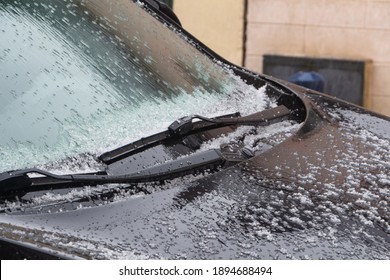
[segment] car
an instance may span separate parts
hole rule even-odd
[[[2,93],[0,97],[1,132],[0,143],[0,255],[2,259],[337,259],[390,259],[390,254],[390,152],[390,118],[322,93],[233,65],[218,55],[186,31],[171,11],[157,1],[42,0],[38,1],[7,0],[0,3],[0,72]]]

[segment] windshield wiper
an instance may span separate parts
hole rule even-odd
[[[242,117],[238,113],[212,118],[208,118],[197,115],[188,116],[177,120],[171,124],[167,130],[139,140],[115,149],[111,151],[101,154],[99,158],[104,163],[109,164],[152,147],[185,137],[191,135],[212,129],[235,125],[242,125],[265,126],[288,119],[291,115],[291,111],[283,105]],[[196,119],[201,119],[197,122],[192,121]]]
[[[161,164],[133,173],[122,175],[113,175],[108,173],[108,169],[94,173],[57,175],[40,169],[28,169],[4,172],[0,174],[0,196],[6,196],[21,195],[33,191],[50,190],[89,185],[107,184],[111,183],[132,185],[141,183],[158,182],[169,180],[191,174],[208,171],[214,171],[220,168],[225,168],[236,164],[253,156],[252,152],[244,149],[237,152],[228,152],[217,149],[213,149],[208,151],[197,153],[165,163]],[[137,141],[101,155],[101,160],[108,164],[142,151],[159,144],[163,144],[167,141],[177,140],[190,135],[204,131],[216,128],[233,125],[266,125],[284,120],[289,118],[290,112],[284,105],[243,117],[239,117],[237,114],[213,118],[208,118],[196,115],[179,119],[170,125],[168,130]],[[201,121],[193,122],[194,119],[198,119]]]
[[[110,175],[104,172],[80,174],[74,174],[58,175],[39,169],[28,169],[4,172],[0,174],[0,195],[5,196],[22,195],[29,192],[35,191],[62,189],[72,187],[113,183],[114,184],[125,184],[132,185],[142,183],[159,182],[173,179],[187,175],[200,173],[208,171],[214,171],[220,168],[226,168],[253,156],[247,150],[240,153],[227,153],[217,149],[212,149],[207,151],[194,154],[186,157],[148,168],[138,172],[126,175]],[[36,175],[31,178],[29,175]]]

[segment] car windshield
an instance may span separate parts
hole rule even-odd
[[[141,13],[142,4],[122,1],[81,1],[70,0],[54,1],[6,0],[0,2],[0,80],[1,84],[0,107],[0,171],[36,165],[82,154],[95,154],[164,128],[176,118],[195,113],[219,114],[217,105],[225,96],[228,103],[224,107],[229,113],[239,110],[259,110],[266,106],[264,91],[247,86],[231,73],[204,55],[200,54],[192,44],[182,39],[182,35],[157,22],[154,18]],[[236,99],[245,92],[253,97],[252,107],[237,105]],[[141,23],[133,23],[131,12],[135,12]],[[237,98],[227,98],[234,93]]]

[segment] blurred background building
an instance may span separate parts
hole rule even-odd
[[[390,0],[224,0],[167,0],[179,18],[184,28],[219,54],[235,64],[257,72],[268,74],[284,79],[298,71],[316,71],[325,77],[325,92],[329,93],[377,112],[390,116]]]

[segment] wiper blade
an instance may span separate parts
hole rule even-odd
[[[0,196],[19,195],[34,191],[62,189],[71,187],[115,183],[120,184],[122,183],[131,185],[134,184],[165,181],[191,174],[208,171],[213,171],[221,167],[228,167],[248,158],[247,153],[243,154],[235,154],[223,153],[217,149],[214,149],[191,155],[181,159],[176,160],[148,168],[138,172],[126,175],[110,175],[104,172],[84,174],[74,174],[58,175],[39,169],[27,169],[0,173]],[[29,174],[36,174],[40,177],[28,177]]]
[[[75,174],[58,175],[39,169],[28,169],[4,172],[0,174],[0,196],[19,195],[34,191],[60,189],[78,186],[105,184],[113,183],[136,184],[169,180],[190,174],[194,174],[208,170],[214,170],[220,167],[228,167],[255,155],[246,151],[240,152],[223,152],[217,149],[194,154],[162,164],[157,165],[134,173],[117,175],[110,174],[110,168],[95,173]],[[215,118],[208,118],[197,115],[182,118],[176,121],[169,126],[168,130],[137,141],[101,155],[100,158],[104,163],[109,164],[147,149],[161,144],[165,144],[172,140],[176,141],[188,136],[205,131],[226,126],[238,125],[264,126],[290,118],[290,112],[284,105],[273,108],[243,117],[238,114],[227,115]],[[34,177],[28,176],[33,174],[40,175]],[[194,122],[192,121],[198,118],[200,121]]]
[[[109,164],[150,148],[167,142],[212,129],[235,125],[265,126],[288,119],[291,115],[291,111],[283,105],[282,105],[269,109],[246,116],[242,117],[238,113],[212,118],[208,118],[197,115],[188,116],[177,120],[171,124],[167,130],[139,140],[115,149],[111,151],[101,154],[99,158],[104,163]],[[196,119],[201,120],[197,122],[192,122]]]

